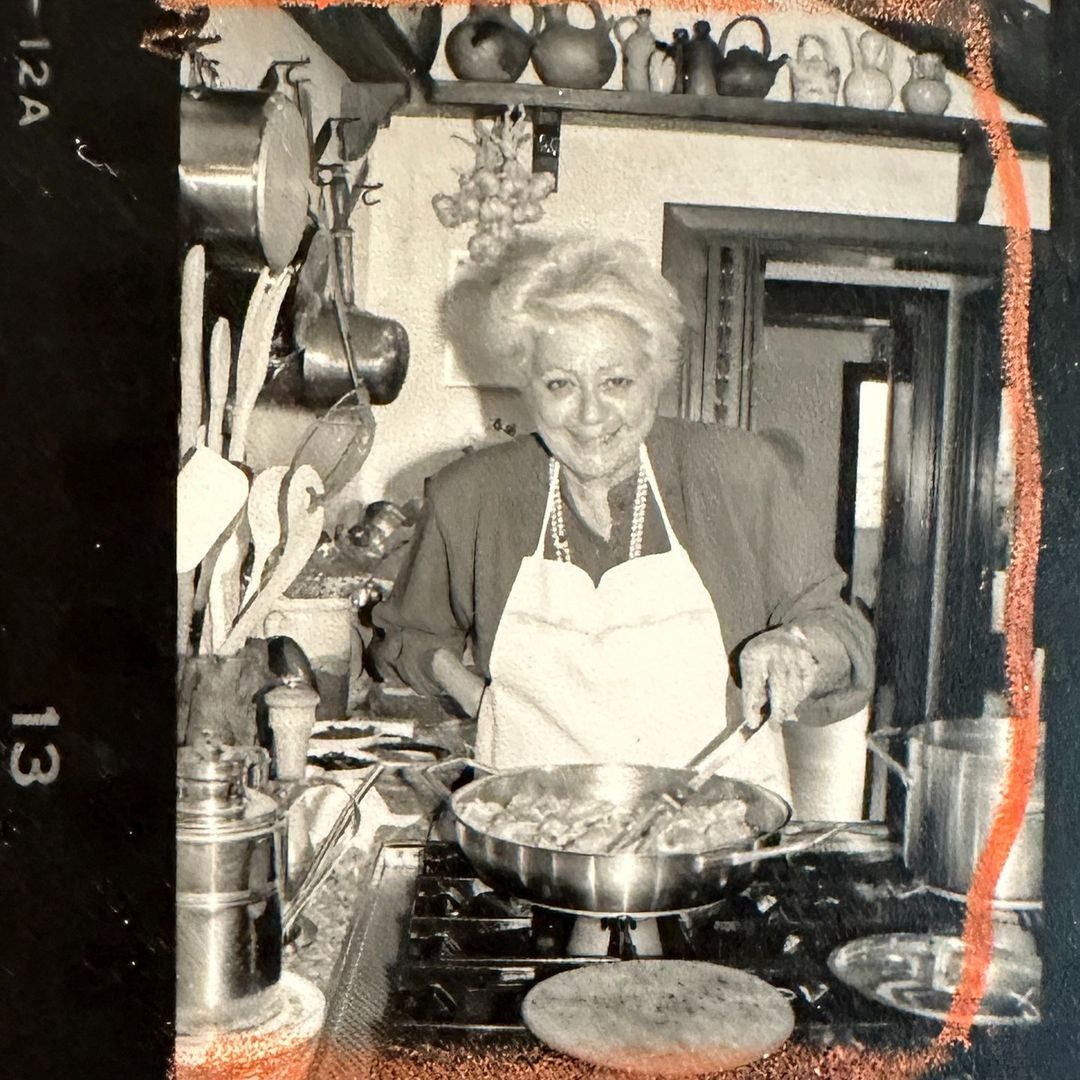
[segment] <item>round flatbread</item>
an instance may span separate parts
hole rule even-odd
[[[683,1075],[732,1069],[772,1053],[789,1038],[795,1023],[790,1003],[779,991],[750,973],[705,962],[655,959],[583,966],[551,977],[534,986],[521,1006],[524,1023],[539,1040],[556,1050],[599,1066],[660,1075]]]

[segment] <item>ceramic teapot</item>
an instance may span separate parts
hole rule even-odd
[[[533,49],[533,65],[541,81],[547,85],[579,89],[600,89],[606,84],[614,70],[617,59],[616,50],[610,36],[612,21],[606,18],[596,0],[586,0],[594,16],[594,27],[582,29],[571,24],[568,17],[568,3],[543,4],[543,27]]]
[[[859,36],[857,46],[854,36],[848,28],[844,26],[844,32],[848,42],[853,68],[844,83],[844,99],[846,104],[853,107],[883,110],[888,108],[894,98],[894,86],[889,75],[893,58],[893,46],[891,40],[876,31],[868,29]]]
[[[699,96],[713,96],[717,93],[716,71],[719,54],[716,42],[710,36],[711,27],[707,21],[701,20],[693,25],[693,37],[684,46],[685,65],[684,70],[684,93]]]
[[[540,12],[534,7],[532,31],[526,31],[513,20],[508,7],[472,4],[466,18],[449,32],[445,45],[445,53],[448,64],[457,78],[469,81],[504,83],[515,82],[527,66],[541,21]]]
[[[760,18],[748,15],[738,17],[726,26],[718,42],[718,58],[716,66],[716,87],[719,95],[755,98],[764,98],[771,88],[779,71],[788,59],[786,53],[770,61],[771,41],[767,28]],[[762,40],[761,52],[744,45],[727,53],[726,46],[728,35],[735,26],[743,22],[753,22],[759,29]]]
[[[911,76],[901,90],[901,99],[905,109],[910,113],[924,115],[944,115],[951,99],[951,91],[946,82],[946,73],[943,59],[940,54],[924,53],[910,57]]]
[[[818,35],[807,34],[800,36],[796,58],[787,60],[792,86],[792,100],[799,103],[821,103],[834,104],[838,94],[840,82],[840,68],[833,64],[827,42]]]
[[[635,15],[621,18],[614,23],[614,33],[621,47],[622,55],[623,90],[637,92],[649,91],[650,87],[649,66],[657,47],[655,37],[650,24],[652,11],[642,7]]]

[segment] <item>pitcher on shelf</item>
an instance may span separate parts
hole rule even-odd
[[[584,28],[572,25],[568,16],[569,3],[544,4],[543,9],[544,26],[533,49],[533,65],[541,81],[547,85],[575,89],[600,89],[609,81],[617,61],[617,53],[611,38],[612,20],[606,18],[597,0],[588,0],[587,5],[593,13],[594,27]]]
[[[628,16],[618,19],[614,25],[614,32],[622,50],[623,89],[632,92],[645,92],[651,89],[650,80],[650,65],[653,55],[658,51],[654,33],[651,27],[651,10],[641,7],[634,16]]]
[[[853,33],[845,26],[844,32],[848,42],[853,67],[844,84],[844,99],[846,104],[853,107],[881,110],[888,109],[892,102],[895,91],[890,74],[893,62],[893,43],[882,34],[868,29],[859,36],[857,45]]]

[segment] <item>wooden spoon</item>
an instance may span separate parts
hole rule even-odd
[[[203,329],[205,273],[205,254],[203,246],[197,245],[187,251],[183,265],[180,313],[180,389],[179,456],[181,461],[198,443],[198,430],[202,421],[203,401]]]
[[[220,454],[223,448],[224,436],[223,430],[225,407],[227,402],[232,361],[231,344],[231,329],[227,319],[219,318],[212,330],[210,348],[210,405],[207,426],[207,447]]]
[[[202,369],[205,271],[205,250],[197,244],[187,251],[183,265],[180,313],[180,378],[179,459],[181,463],[198,443],[198,429],[201,422],[203,404]],[[177,655],[182,658],[190,652],[190,636],[195,604],[194,587],[194,569],[177,573]]]
[[[290,470],[288,466],[273,466],[259,473],[253,481],[247,507],[248,523],[254,547],[254,557],[250,576],[241,605],[241,609],[246,607],[260,587],[263,571],[271,555],[277,548],[281,539],[281,524],[279,512],[279,501],[282,485]]]
[[[225,640],[216,650],[219,655],[228,656],[238,653],[249,638],[261,632],[263,623],[275,604],[297,577],[314,551],[321,535],[324,517],[322,481],[317,472],[309,466],[301,466],[291,475],[286,492],[285,543],[281,556],[266,584],[243,609]]]
[[[237,359],[236,389],[232,417],[229,458],[240,463],[245,459],[248,428],[256,400],[266,378],[273,333],[280,309],[292,278],[292,268],[287,268],[272,277],[265,268],[249,301]]]
[[[214,654],[217,646],[226,636],[240,606],[239,571],[248,546],[245,542],[247,531],[244,515],[240,514],[229,530],[213,564],[210,579],[206,612],[200,644],[200,654],[205,655]]]

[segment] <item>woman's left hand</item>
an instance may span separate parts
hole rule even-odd
[[[779,628],[762,634],[749,641],[741,652],[740,663],[744,717],[751,729],[755,729],[767,720],[776,723],[795,719],[796,710],[812,694],[818,680],[819,665],[804,636],[797,630]]]

